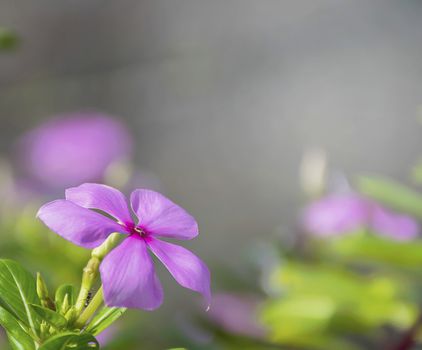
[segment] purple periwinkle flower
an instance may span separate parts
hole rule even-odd
[[[196,256],[188,250],[180,246],[161,240],[163,238],[188,240],[198,236],[198,226],[194,218],[183,209],[161,194],[151,190],[141,189],[133,191],[130,197],[130,204],[136,219],[134,220],[124,195],[119,191],[106,185],[86,183],[66,190],[65,200],[56,200],[41,207],[37,215],[49,228],[73,243],[86,248],[98,247],[113,231],[127,235],[125,239],[105,257],[100,266],[100,271],[104,292],[105,303],[110,306],[145,309],[152,310],[160,306],[163,300],[163,293],[161,284],[155,273],[153,262],[148,251],[150,251],[162,262],[178,283],[182,286],[202,294],[209,305],[211,296],[210,287],[210,273],[206,265]],[[107,213],[111,218],[101,214],[96,211]]]
[[[107,168],[113,163],[130,157],[132,152],[132,138],[125,126],[115,119],[102,113],[94,112],[82,112],[60,115],[25,134],[19,141],[17,147],[19,164],[25,175],[42,186],[53,189],[66,187],[90,181],[101,181]]]
[[[310,204],[305,210],[302,217],[302,223],[306,231],[313,234],[321,236],[329,236],[338,235],[355,231],[361,229],[369,229],[380,235],[384,235],[397,240],[409,240],[418,236],[419,232],[419,226],[415,219],[407,215],[397,213],[385,208],[372,200],[355,193],[348,193],[346,194],[331,194]]]

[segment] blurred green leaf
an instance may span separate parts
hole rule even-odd
[[[422,241],[416,240],[401,242],[377,235],[362,232],[333,238],[324,242],[324,250],[323,254],[327,254],[344,260],[348,262],[354,262],[362,264],[364,261],[367,265],[370,263],[376,263],[398,267],[419,269],[422,265]]]
[[[409,327],[415,319],[418,309],[417,305],[407,302],[402,295],[402,287],[400,282],[379,273],[373,274],[355,272],[341,266],[323,264],[315,261],[310,264],[295,262],[289,262],[276,270],[272,277],[271,282],[284,292],[278,297],[272,298],[265,302],[262,308],[261,319],[270,331],[271,339],[281,343],[311,345],[316,348],[329,349],[328,344],[340,335],[355,334],[365,334],[387,324],[400,328]]]
[[[18,36],[12,31],[8,29],[0,27],[0,51],[5,50],[12,50],[16,48],[18,44]]]
[[[11,260],[1,259],[0,262],[0,302],[1,306],[14,315],[33,331],[35,335],[39,325],[39,319],[35,313],[31,309],[28,304],[39,304],[39,300],[36,291],[36,287],[35,278],[17,263]]]
[[[80,334],[70,333],[63,333],[55,336],[47,340],[44,344],[39,347],[39,350],[92,350],[99,349],[99,345],[96,339],[91,335],[87,333]]]
[[[35,313],[39,315],[41,319],[42,319],[52,326],[57,329],[61,329],[67,326],[67,321],[65,317],[61,315],[56,312],[38,305],[31,304],[29,305]]]
[[[336,306],[335,301],[328,296],[318,295],[294,295],[288,298],[281,298],[271,303],[271,306],[266,308],[262,318],[267,325],[277,321],[280,326],[277,332],[277,337],[281,339],[290,339],[298,337],[308,333],[320,333],[326,328],[328,323],[336,311]]]
[[[126,310],[126,308],[108,307],[103,307],[94,317],[88,325],[86,331],[95,335],[97,335],[100,333],[120,317]]]
[[[24,330],[17,320],[7,311],[0,307],[0,324],[5,330],[7,334],[9,341],[11,345],[14,350],[31,350],[35,349],[35,345],[34,341]]]
[[[376,176],[363,176],[358,178],[357,186],[360,192],[378,201],[387,205],[392,208],[415,216],[422,219],[422,195],[408,187],[387,178]]]
[[[8,215],[5,222],[1,222],[0,229],[3,233],[0,237],[0,256],[7,258],[11,258],[20,262],[34,273],[41,270],[46,277],[47,282],[53,286],[57,286],[64,282],[77,285],[80,281],[80,272],[89,258],[89,250],[73,245],[48,229],[38,220],[34,219],[39,205],[31,203],[22,208],[18,213],[13,212]]]

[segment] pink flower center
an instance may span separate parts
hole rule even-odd
[[[123,224],[129,232],[129,235],[132,236],[141,238],[145,238],[148,237],[148,233],[143,229],[141,227],[137,226],[132,223],[125,223]]]

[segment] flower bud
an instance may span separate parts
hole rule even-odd
[[[70,306],[69,301],[69,294],[66,293],[63,300],[60,312],[61,314],[65,315],[69,309]]]
[[[38,271],[37,275],[36,284],[36,290],[42,306],[50,309],[55,310],[55,306],[51,299],[49,297],[48,293],[48,289],[45,282],[42,277],[40,273]]]

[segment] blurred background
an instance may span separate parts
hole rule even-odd
[[[6,43],[0,53],[0,149],[3,198],[8,198],[4,224],[16,214],[10,214],[11,201],[19,214],[26,210],[23,227],[31,227],[38,203],[62,196],[65,188],[86,181],[102,181],[113,185],[128,193],[136,187],[149,187],[161,191],[192,213],[198,220],[201,231],[199,239],[186,244],[212,267],[215,293],[242,291],[242,297],[220,295],[219,300],[232,306],[241,304],[232,315],[257,297],[265,299],[268,295],[264,282],[267,267],[285,255],[279,249],[295,246],[302,208],[316,196],[308,193],[302,177],[316,181],[320,170],[324,191],[352,189],[355,176],[366,172],[382,174],[401,182],[410,183],[410,170],[421,155],[422,55],[422,2],[415,0],[395,1],[385,0],[363,1],[314,0],[256,1],[250,0],[180,1],[80,1],[62,2],[43,0],[36,1],[0,1],[0,42]],[[236,345],[218,342],[220,333],[207,325],[200,326],[188,310],[196,300],[168,278],[166,304],[155,314],[130,315],[143,325],[165,322],[170,334],[195,334],[164,339],[159,333],[149,332],[150,343],[144,349],[163,349],[171,344],[200,349],[234,349]],[[75,152],[69,144],[79,143],[90,117],[95,121],[87,126],[99,134]],[[84,169],[105,150],[109,153],[92,173],[64,176],[77,169]],[[276,336],[269,336],[263,344],[251,343],[249,349],[278,348]],[[388,197],[388,204],[415,217],[420,207],[397,206]],[[411,311],[409,321],[400,322],[397,333],[412,326],[416,313]],[[264,325],[254,325],[249,334],[261,339]],[[72,154],[99,147],[82,160]],[[370,342],[358,342],[357,348],[377,348]],[[75,121],[61,127],[68,131],[61,137],[60,120]],[[3,255],[18,256],[20,250],[5,249]],[[65,282],[62,275],[49,280],[52,285]],[[420,301],[414,298],[410,309],[417,310]],[[48,266],[35,267],[28,262],[27,268],[48,270]],[[294,341],[288,340],[286,346],[298,346]],[[300,176],[300,168],[309,174]],[[60,135],[49,141],[51,134]],[[410,288],[414,296],[419,290]]]

